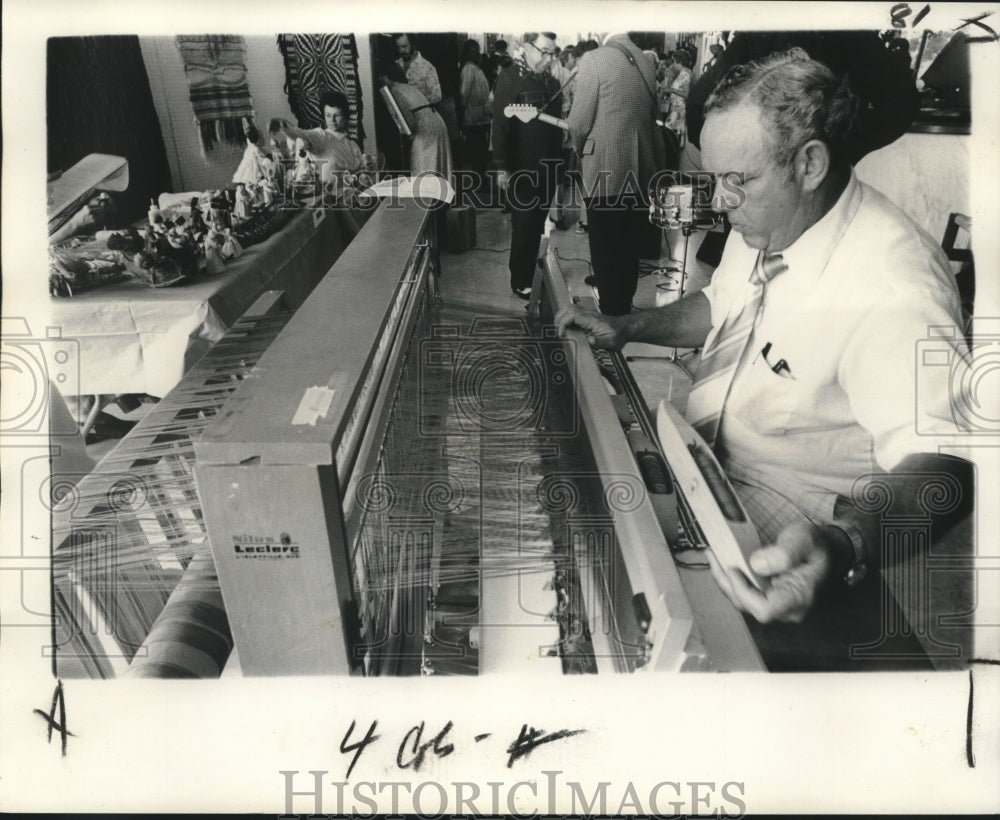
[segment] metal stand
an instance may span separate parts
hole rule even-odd
[[[683,359],[695,355],[697,348],[682,356],[678,352],[679,348],[674,347],[669,355],[665,357],[655,356],[627,356],[625,361],[654,360],[662,360],[675,365],[681,369],[689,378],[693,378],[693,374],[684,363]],[[695,229],[692,224],[683,224],[681,228],[684,238],[684,247],[681,261],[680,282],[678,293],[678,301],[684,297],[686,280],[686,262],[690,235]],[[664,229],[664,239],[666,234],[666,229]]]
[[[685,294],[686,274],[686,264],[688,252],[689,238],[694,229],[691,224],[683,224],[682,229],[684,237],[684,248],[681,261],[681,276],[678,294],[678,300],[683,299]],[[689,377],[693,378],[693,374],[682,361],[683,357],[679,355],[677,347],[673,347],[671,354],[666,358],[669,362],[676,365],[686,373]],[[696,349],[689,352],[686,356],[693,356],[698,350]]]

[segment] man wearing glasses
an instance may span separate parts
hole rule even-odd
[[[555,34],[530,32],[523,34],[513,63],[500,71],[494,88],[492,145],[494,167],[498,169],[498,187],[506,190],[511,219],[511,246],[509,260],[510,282],[513,294],[525,300],[529,298],[541,238],[549,205],[556,189],[557,172],[562,160],[562,132],[558,127],[536,119],[525,122],[518,118],[504,116],[507,106],[519,104],[534,106],[541,112],[558,118],[561,113],[561,96],[558,83],[548,70],[556,54]]]

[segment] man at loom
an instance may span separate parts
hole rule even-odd
[[[845,155],[857,128],[858,103],[845,82],[797,47],[732,70],[720,82],[707,102],[702,142],[704,168],[717,174],[743,173],[740,197],[717,185],[712,207],[726,211],[734,231],[709,286],[669,305],[616,318],[570,306],[555,317],[560,333],[577,326],[595,347],[616,349],[630,341],[702,349],[685,416],[716,453],[765,545],[749,557],[750,568],[771,581],[763,593],[737,573],[726,573],[708,551],[713,575],[731,602],[760,621],[801,621],[815,604],[857,583],[881,561],[880,517],[862,512],[852,501],[874,475],[891,487],[894,515],[922,514],[917,495],[932,475],[945,474],[960,482],[961,504],[931,523],[935,540],[972,508],[972,464],[939,452],[936,437],[958,432],[951,415],[948,367],[919,367],[916,350],[930,326],[962,328],[957,288],[940,247],[893,203],[858,179]],[[941,339],[953,360],[961,356],[960,340]]]

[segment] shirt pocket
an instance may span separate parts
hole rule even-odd
[[[757,354],[744,373],[740,375],[734,400],[726,409],[738,418],[746,427],[760,435],[769,436],[783,436],[792,425],[792,421],[805,398],[806,387],[793,377],[775,373],[762,355]]]

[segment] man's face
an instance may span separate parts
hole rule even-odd
[[[782,167],[776,163],[771,138],[761,119],[759,108],[751,103],[743,103],[720,112],[710,112],[706,118],[701,137],[703,166],[707,170],[719,175],[735,171],[745,174],[742,203],[736,201],[736,194],[716,185],[714,205],[717,210],[725,211],[734,230],[742,235],[747,245],[760,250],[780,251],[792,244],[805,229],[805,216],[801,209],[803,193],[790,168]]]
[[[324,109],[324,118],[327,129],[339,132],[345,130],[347,120],[343,111],[338,107],[333,107],[325,104]]]
[[[412,49],[408,37],[404,35],[396,39],[399,56],[405,61],[409,61],[412,56]]]
[[[543,35],[539,35],[534,43],[524,42],[525,62],[533,72],[542,72],[548,68],[555,56],[555,41]]]

